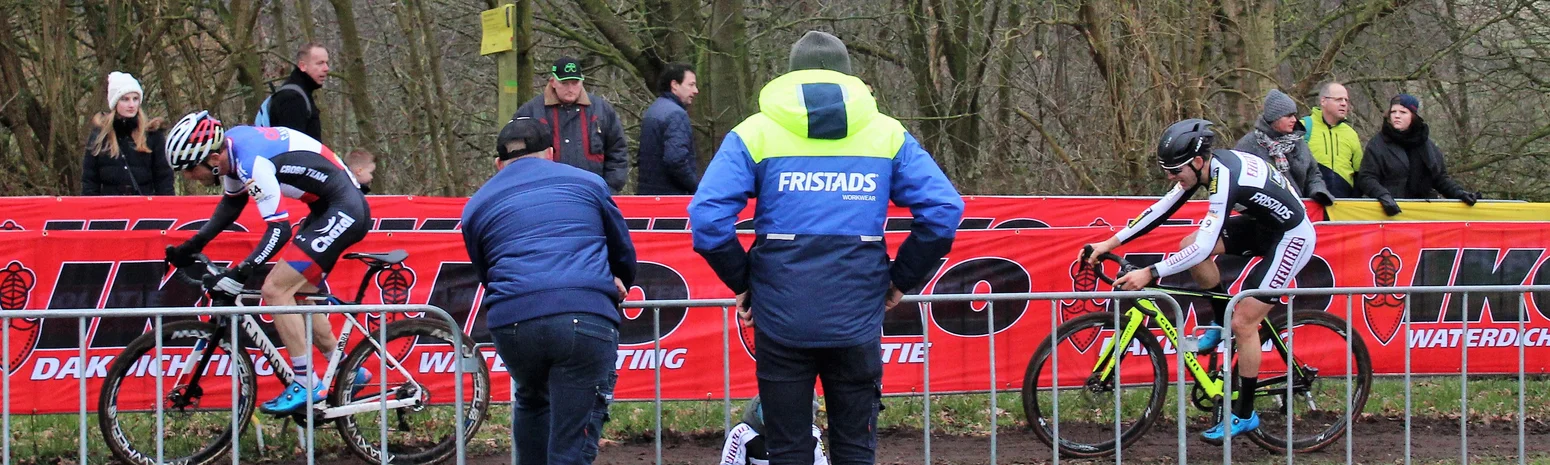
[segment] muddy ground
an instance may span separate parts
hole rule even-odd
[[[1357,423],[1352,459],[1356,463],[1405,463],[1405,427],[1403,422],[1378,420]],[[1463,461],[1460,451],[1461,437],[1457,420],[1419,420],[1412,425],[1411,459],[1415,463],[1458,463]],[[1468,439],[1469,463],[1516,463],[1518,452],[1517,426],[1511,422],[1492,425],[1471,425]],[[932,462],[939,464],[989,464],[989,435],[979,436],[934,436],[932,440]],[[1052,463],[1052,451],[1025,428],[998,431],[997,462],[1003,464]],[[1124,451],[1123,463],[1179,463],[1175,429],[1159,428],[1151,431],[1136,444]],[[924,464],[923,438],[919,430],[894,430],[880,435],[878,464]],[[663,461],[669,464],[715,464],[721,448],[719,438],[669,438],[664,442]],[[611,445],[603,450],[597,463],[613,465],[652,464],[655,459],[654,444],[644,439],[639,442]],[[1527,427],[1526,447],[1529,464],[1550,461],[1550,426],[1542,423]],[[1239,439],[1233,446],[1233,463],[1286,463],[1285,455],[1273,456],[1246,439]],[[1199,431],[1191,431],[1186,441],[1187,463],[1220,463],[1223,449],[1200,442],[1194,435]],[[1294,456],[1295,463],[1346,463],[1345,443],[1343,439],[1322,452]],[[1061,459],[1061,463],[1114,463],[1114,457],[1093,461]],[[508,463],[506,458],[490,457],[469,463],[489,464]]]

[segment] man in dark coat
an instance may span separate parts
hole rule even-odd
[[[549,126],[553,135],[554,161],[573,166],[597,174],[603,178],[614,194],[619,193],[626,184],[629,166],[627,145],[621,124],[612,106],[602,97],[588,94],[583,87],[584,78],[580,63],[574,58],[562,57],[551,66],[550,80],[543,94],[522,105],[512,118],[529,117]]]
[[[658,89],[660,96],[647,110],[642,118],[637,176],[637,193],[643,195],[694,195],[698,183],[696,153],[691,122],[686,110],[698,93],[696,75],[688,65],[674,63],[668,66],[659,78]]]
[[[270,123],[271,127],[285,127],[302,132],[321,142],[325,142],[321,133],[320,111],[313,96],[316,90],[322,87],[329,70],[329,53],[321,44],[309,43],[298,49],[295,58],[297,65],[282,86],[271,95],[269,105]],[[303,94],[289,89],[301,88]]]

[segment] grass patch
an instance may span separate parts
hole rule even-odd
[[[80,424],[76,415],[19,415],[12,413],[10,447],[13,464],[76,463],[79,459]],[[985,394],[932,395],[931,429],[937,434],[980,436],[989,434],[991,422],[990,396]],[[1469,380],[1467,395],[1471,425],[1515,424],[1519,390],[1516,378],[1476,377]],[[245,462],[291,461],[304,456],[305,450],[299,442],[294,424],[261,415],[245,431],[241,445]],[[662,427],[664,434],[700,437],[720,437],[725,419],[721,400],[709,401],[671,401],[662,403]],[[1412,415],[1419,418],[1457,419],[1463,393],[1459,377],[1416,377],[1411,384]],[[611,409],[611,420],[605,428],[605,438],[617,441],[643,441],[655,437],[654,402],[617,402]],[[510,453],[511,411],[509,404],[494,404],[467,451],[474,456]],[[1405,384],[1401,378],[1376,378],[1363,417],[1399,418],[1404,414]],[[886,397],[878,423],[881,429],[920,429],[924,424],[924,397]],[[1524,402],[1530,422],[1541,422],[1550,417],[1550,379],[1528,379]],[[995,426],[1001,430],[1026,427],[1019,392],[1002,392],[996,396]],[[314,433],[316,458],[323,461],[350,456],[332,422],[320,424]],[[168,448],[176,447],[193,435],[181,434],[230,421],[225,415],[213,414],[169,430]],[[97,426],[95,413],[87,417],[88,463],[104,463],[111,457]],[[1177,390],[1170,385],[1160,425],[1175,422]],[[1126,392],[1124,400],[1125,414],[1134,417],[1144,393]],[[1062,419],[1091,419],[1094,412],[1070,408],[1062,397]],[[740,419],[743,400],[733,400],[730,419],[735,424]],[[1209,418],[1206,414],[1186,404],[1187,415],[1193,421]],[[140,422],[142,430],[130,434],[153,435],[154,422]],[[1092,409],[1112,408],[1112,396],[1093,403]],[[260,426],[264,436],[264,447],[260,450],[257,444]],[[450,409],[440,409],[434,419],[451,414]],[[1495,463],[1491,457],[1477,463]],[[821,412],[818,421],[822,426],[825,415]],[[1531,463],[1550,463],[1541,459]]]

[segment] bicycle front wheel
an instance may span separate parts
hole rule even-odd
[[[245,355],[233,357],[233,345],[214,324],[197,321],[176,321],[163,324],[161,356],[157,359],[155,331],[134,339],[115,360],[107,372],[99,396],[99,427],[108,446],[119,460],[136,465],[158,464],[157,438],[161,437],[161,463],[179,465],[201,465],[214,462],[229,450],[233,437],[231,389],[234,369],[237,382],[237,432],[245,429],[254,407],[256,384],[252,363]],[[158,436],[157,404],[162,406],[162,435]],[[157,390],[157,375],[161,377],[162,390]]]
[[[1055,334],[1043,341],[1030,361],[1025,374],[1022,396],[1025,414],[1036,436],[1047,445],[1059,444],[1060,455],[1082,458],[1090,458],[1113,454],[1117,447],[1129,446],[1146,432],[1159,414],[1166,396],[1169,379],[1165,356],[1153,333],[1143,326],[1126,346],[1116,351],[1111,347],[1117,335],[1114,313],[1104,312],[1085,315],[1059,325]],[[1102,370],[1099,361],[1112,352],[1119,355],[1116,380],[1112,370]],[[1129,319],[1122,319],[1118,328],[1123,328]]]
[[[329,400],[331,408],[365,407],[358,412],[338,418],[337,425],[348,447],[356,454],[371,463],[416,464],[436,463],[449,458],[456,452],[454,364],[462,360],[475,361],[464,365],[463,384],[463,421],[465,438],[470,438],[477,432],[487,413],[490,394],[489,370],[471,338],[441,321],[416,318],[391,322],[386,329],[386,342],[379,341],[377,331],[369,334],[351,350],[336,376]],[[463,351],[461,357],[454,352],[453,337],[461,338]],[[404,406],[380,408],[386,402],[409,402]],[[363,383],[356,376],[362,372],[370,374],[372,379]],[[386,457],[382,457],[384,424],[386,429]]]
[[[1331,445],[1347,433],[1347,414],[1354,418],[1360,415],[1370,392],[1372,377],[1372,367],[1368,352],[1361,337],[1346,333],[1346,321],[1324,311],[1297,311],[1292,314],[1292,326],[1286,327],[1287,317],[1284,310],[1271,313],[1270,322],[1290,351],[1289,357],[1273,342],[1270,353],[1264,354],[1255,405],[1261,418],[1261,426],[1250,435],[1251,440],[1266,450],[1281,454],[1290,449],[1298,453],[1317,451]],[[1270,335],[1268,329],[1261,328],[1262,338]],[[1346,378],[1349,372],[1350,381],[1348,402]]]

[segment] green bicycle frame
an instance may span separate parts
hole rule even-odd
[[[1147,317],[1152,317],[1169,342],[1178,349],[1178,329],[1151,299],[1139,299],[1124,314],[1127,320],[1125,326],[1105,349],[1093,369],[1093,376],[1097,381],[1110,382],[1117,374],[1119,361],[1123,352],[1129,348]],[[1184,363],[1187,370],[1208,396],[1221,399],[1223,392],[1223,380],[1211,378],[1209,373],[1200,363],[1195,353],[1177,349],[1178,358]],[[1262,324],[1269,334],[1268,338],[1277,352],[1296,375],[1292,379],[1299,379],[1309,374],[1304,366],[1293,358],[1290,348],[1268,316]],[[1179,295],[1217,299],[1224,299],[1228,297],[1188,290],[1168,288],[1148,288]],[[1262,380],[1260,384],[1265,387],[1287,380],[1284,375]]]

